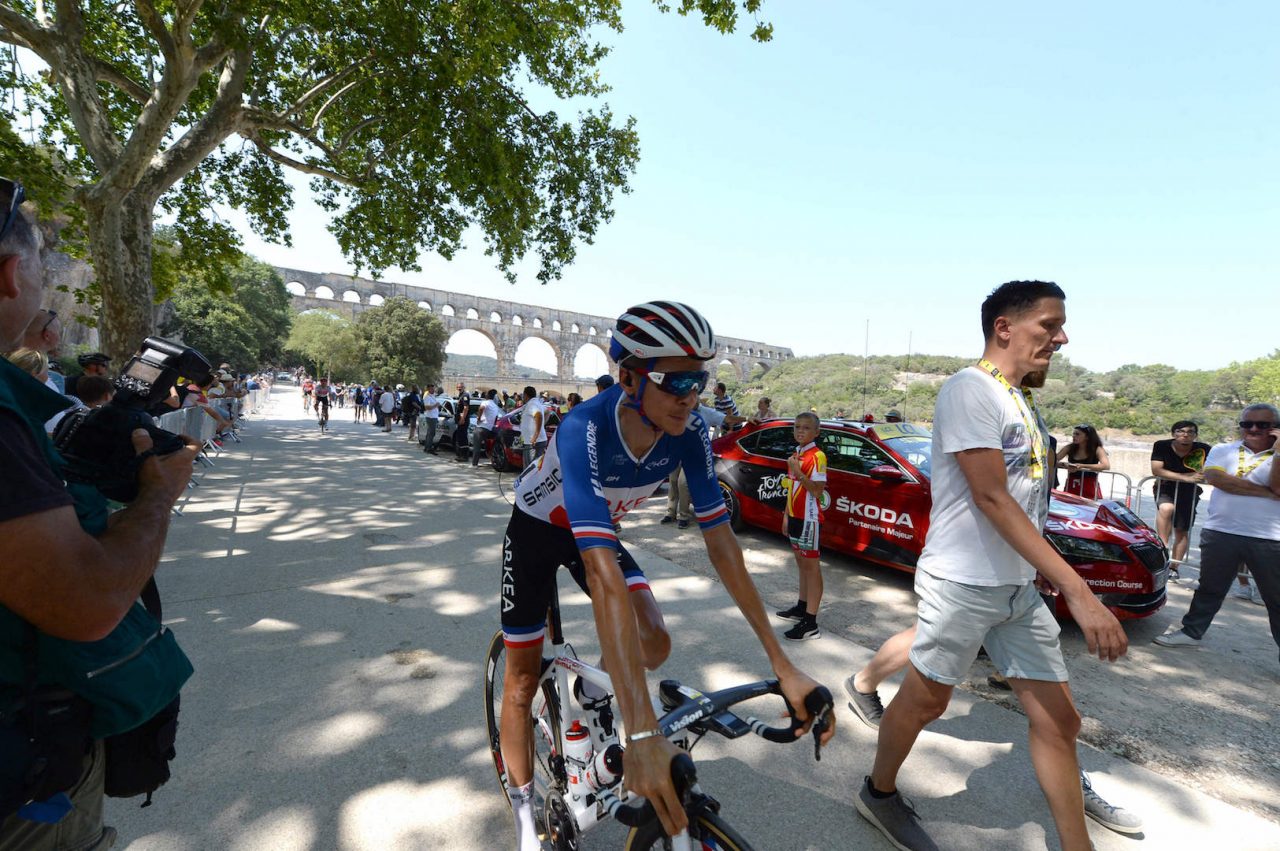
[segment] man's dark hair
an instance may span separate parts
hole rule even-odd
[[[608,374],[604,374],[597,378],[595,383],[598,391],[602,392],[604,390],[610,387],[614,384],[614,380],[612,376]]]
[[[531,399],[537,395],[536,389],[531,385],[525,387],[523,391],[523,398],[527,400]]]
[[[84,375],[75,382],[74,395],[87,405],[102,401],[113,391],[114,383],[105,377]]]
[[[727,392],[726,385],[722,382],[717,382],[715,386],[715,390]]]
[[[990,340],[994,334],[994,325],[997,318],[1001,316],[1014,317],[1025,312],[1041,299],[1050,298],[1065,300],[1065,293],[1056,283],[1040,281],[1011,281],[998,286],[984,301],[981,308],[981,321],[985,340]]]
[[[1170,430],[1171,434],[1185,428],[1190,428],[1195,429],[1198,433],[1198,425],[1196,422],[1188,420],[1181,420],[1176,422],[1172,425]]]
[[[496,398],[498,391],[495,389],[491,389],[486,393],[486,398],[491,400]]]

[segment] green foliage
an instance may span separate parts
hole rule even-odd
[[[443,325],[436,317],[406,297],[395,297],[363,312],[357,318],[355,329],[364,351],[364,361],[372,378],[383,384],[401,382],[421,385],[438,382],[445,357],[444,348],[449,336]]]
[[[195,270],[181,268],[179,260],[173,260],[173,319],[164,326],[163,333],[181,335],[185,343],[198,349],[215,364],[227,362],[240,371],[280,363],[292,320],[289,295],[282,280],[270,266],[241,254],[236,263],[226,267]]]
[[[326,375],[337,381],[365,381],[368,377],[363,343],[351,321],[324,311],[310,311],[294,317],[289,335],[285,343],[287,362],[304,361],[311,375]]]
[[[1270,356],[1216,370],[1181,371],[1166,365],[1126,365],[1107,373],[1095,373],[1056,357],[1046,385],[1037,395],[1041,411],[1050,427],[1061,432],[1081,423],[1146,435],[1164,435],[1175,420],[1191,419],[1200,423],[1202,439],[1221,440],[1233,436],[1235,417],[1245,405],[1260,401],[1280,402],[1280,353],[1280,349]],[[792,359],[747,382],[739,382],[726,365],[718,373],[744,412],[753,411],[760,396],[769,395],[778,414],[789,415],[815,407],[822,416],[834,416],[841,408],[852,419],[869,412],[880,418],[890,407],[900,409],[910,421],[931,422],[938,389],[944,379],[973,361],[966,358],[924,355],[871,357],[865,361],[851,354]]]
[[[617,116],[603,98],[609,89],[599,74],[610,49],[602,39],[622,31],[622,0],[407,0],[300,2],[293,0],[227,0],[221,3],[48,3],[14,0],[0,5],[0,40],[32,51],[47,67],[0,69],[0,83],[10,95],[0,136],[0,172],[22,179],[42,201],[42,214],[81,224],[99,276],[88,301],[103,297],[104,334],[117,345],[149,318],[150,301],[176,291],[182,268],[207,268],[206,281],[219,292],[232,285],[216,276],[231,266],[241,240],[213,211],[221,205],[243,212],[255,234],[289,245],[287,213],[294,204],[285,169],[309,173],[320,204],[333,214],[329,228],[358,270],[415,269],[424,250],[450,258],[463,246],[464,234],[477,232],[508,278],[522,257],[536,256],[539,281],[553,280],[611,216],[615,194],[626,192],[640,154],[634,120]],[[757,18],[762,0],[656,0],[661,9],[699,17],[716,32],[733,32],[744,14],[754,20],[750,37],[767,42],[773,27]],[[171,224],[157,268],[149,269],[151,218],[158,206]],[[527,91],[555,98],[569,115],[533,109]],[[26,126],[34,137],[24,140],[14,129]]]

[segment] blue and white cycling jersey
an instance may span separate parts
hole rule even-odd
[[[634,457],[622,437],[619,416],[624,397],[621,386],[616,385],[574,408],[564,419],[551,439],[544,455],[524,471],[515,488],[517,509],[559,527],[571,530],[580,551],[596,547],[618,547],[614,523],[653,494],[678,464],[683,466],[695,514],[703,531],[730,521],[715,474],[714,460],[706,424],[697,411],[691,413],[684,433],[676,437],[663,433],[642,459]]]

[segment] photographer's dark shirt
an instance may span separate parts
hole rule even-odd
[[[65,506],[73,506],[74,501],[62,482],[49,466],[44,454],[35,441],[28,424],[12,412],[0,409],[0,461],[4,466],[4,475],[0,477],[0,521],[5,521]]]

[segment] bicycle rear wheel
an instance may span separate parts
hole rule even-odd
[[[534,807],[541,826],[545,801],[548,792],[552,790],[564,791],[566,784],[563,761],[558,748],[561,727],[558,703],[553,682],[543,682],[535,696],[529,723],[534,786]],[[506,657],[502,631],[498,630],[491,640],[486,657],[485,674],[485,713],[492,758],[499,783],[509,803],[508,781],[501,751],[500,727]]]
[[[709,811],[703,813],[690,827],[689,834],[694,847],[704,851],[752,851],[752,847],[730,826],[722,820],[718,814]],[[672,849],[671,839],[664,833],[660,821],[655,820],[640,828],[633,828],[628,835],[623,851],[649,851],[653,849]]]

